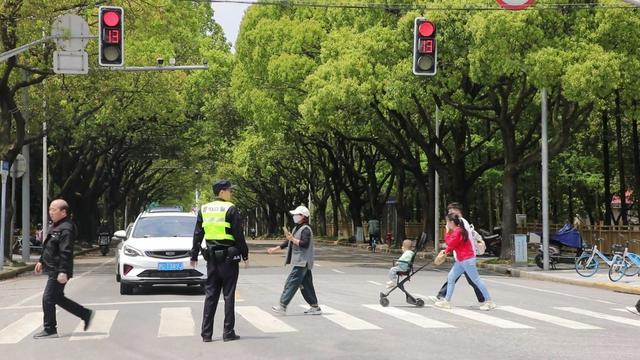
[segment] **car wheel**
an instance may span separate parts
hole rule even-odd
[[[133,288],[132,286],[121,282],[120,285],[120,294],[123,295],[131,295],[133,292]]]

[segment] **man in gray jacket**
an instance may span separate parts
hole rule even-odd
[[[310,315],[319,315],[322,313],[318,303],[317,298],[313,284],[312,271],[314,259],[314,254],[313,235],[312,230],[308,223],[310,214],[308,209],[304,206],[299,206],[294,210],[290,211],[296,224],[292,232],[285,232],[286,239],[282,244],[268,249],[268,253],[272,254],[288,247],[288,251],[285,264],[291,264],[293,267],[286,281],[280,300],[280,304],[271,308],[275,313],[285,314],[288,305],[299,287],[305,300],[311,307],[303,313]]]

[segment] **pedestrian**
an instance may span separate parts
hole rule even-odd
[[[496,308],[495,304],[491,299],[489,293],[479,275],[476,265],[476,259],[473,242],[458,215],[451,213],[447,215],[445,241],[447,246],[445,250],[447,254],[456,251],[457,258],[448,274],[448,281],[445,299],[439,300],[434,303],[434,306],[447,309],[451,308],[450,302],[453,295],[456,280],[460,277],[462,273],[466,272],[472,282],[478,286],[483,295],[485,301],[479,308],[486,311]]]
[[[275,313],[286,314],[287,307],[298,289],[300,288],[303,298],[311,307],[303,313],[310,315],[320,315],[322,312],[318,304],[313,282],[312,271],[314,260],[314,252],[313,233],[309,223],[310,212],[305,206],[299,206],[291,212],[295,226],[292,232],[285,231],[286,240],[278,246],[272,247],[267,250],[270,255],[288,247],[288,250],[285,264],[292,264],[292,269],[285,283],[284,289],[281,295],[279,305],[271,307]]]
[[[448,214],[454,214],[458,216],[468,234],[473,234],[475,230],[472,227],[469,223],[463,216],[463,208],[461,204],[456,202],[451,202],[447,207]],[[478,286],[474,283],[466,272],[464,272],[465,277],[470,286],[473,288],[474,292],[479,303],[482,305],[485,301],[483,294]],[[445,298],[448,284],[448,281],[446,281],[441,287],[437,295],[435,296],[429,296],[429,299],[434,302]],[[469,235],[471,239],[471,244],[474,248],[474,255],[475,253],[475,241],[473,241],[473,236]],[[454,251],[454,258],[457,262],[457,255]],[[455,279],[456,284],[462,274]]]
[[[224,297],[225,309],[224,325],[222,338],[224,342],[237,340],[241,337],[235,333],[235,292],[239,274],[239,261],[243,260],[246,268],[248,264],[248,249],[242,227],[242,220],[236,206],[230,202],[232,195],[232,183],[228,180],[217,180],[213,185],[214,201],[203,205],[198,212],[191,253],[191,267],[197,267],[198,252],[202,252],[207,264],[207,278],[205,286],[205,296],[201,334],[203,342],[211,342],[213,333],[213,323],[221,291]],[[203,238],[206,242],[206,248],[201,248]]]
[[[380,240],[380,229],[379,220],[373,218],[368,221],[369,244],[370,249],[375,253],[376,248],[377,244]]]
[[[95,312],[75,302],[64,295],[64,288],[73,275],[73,255],[76,232],[75,226],[69,218],[69,205],[64,199],[56,199],[51,202],[48,210],[52,225],[44,241],[42,253],[34,268],[36,275],[46,271],[48,278],[43,295],[42,302],[44,317],[44,329],[33,336],[35,339],[58,338],[56,315],[56,305],[57,305],[84,321],[84,331],[88,331]]]
[[[411,249],[412,245],[412,241],[407,239],[403,241],[402,248],[403,252],[401,256],[395,261],[396,265],[390,268],[388,276],[390,280],[387,283],[387,287],[389,288],[393,287],[396,282],[398,272],[405,272],[409,270],[409,265],[415,254]]]

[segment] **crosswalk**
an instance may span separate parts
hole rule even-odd
[[[640,320],[625,309],[613,308],[597,311],[575,307],[550,307],[543,312],[539,309],[534,310],[508,305],[501,305],[493,311],[483,312],[471,307],[455,307],[451,309],[439,309],[427,304],[424,308],[410,307],[384,307],[378,304],[349,305],[347,309],[340,309],[322,303],[323,314],[319,316],[304,316],[303,319],[318,318],[326,320],[345,331],[382,331],[399,323],[403,325],[426,329],[446,329],[467,328],[471,326],[485,326],[500,329],[543,329],[550,326],[586,331],[597,331],[616,325],[640,327]],[[157,325],[156,337],[161,338],[188,337],[198,336],[200,323],[200,307],[168,305],[155,312],[156,319],[149,319],[143,323]],[[251,305],[236,306],[236,312],[245,323],[245,332],[248,324],[259,332],[270,334],[303,332],[308,329],[301,325],[301,318],[297,316],[279,316],[269,309]],[[68,341],[102,340],[112,337],[112,329],[118,321],[131,316],[130,309],[99,309],[96,313],[89,331],[83,332],[83,322],[78,320],[72,335],[64,337]],[[34,311],[23,314],[12,323],[0,325],[0,344],[16,344],[31,338],[32,334],[42,327],[42,313]],[[289,313],[301,314],[306,305],[290,306]],[[237,325],[242,321],[237,319]]]

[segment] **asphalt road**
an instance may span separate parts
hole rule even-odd
[[[455,308],[449,311],[432,308],[429,301],[423,309],[407,304],[399,289],[390,294],[390,307],[382,308],[378,301],[393,256],[342,247],[318,246],[314,282],[324,314],[320,316],[303,315],[306,306],[300,294],[296,295],[285,316],[274,315],[269,308],[277,303],[289,268],[283,267],[284,253],[268,256],[265,251],[272,243],[253,242],[250,267],[242,268],[236,298],[236,332],[243,337],[238,341],[225,343],[221,341],[222,311],[214,323],[214,343],[203,343],[199,335],[203,298],[197,287],[168,286],[139,289],[131,296],[121,296],[115,278],[113,256],[104,257],[93,255],[76,259],[76,277],[67,285],[66,296],[98,311],[92,328],[87,332],[81,331],[81,321],[60,309],[58,313],[60,339],[33,340],[32,335],[42,327],[41,296],[47,277],[29,274],[0,283],[0,351],[3,359],[65,359],[70,357],[85,359],[210,359],[218,356],[228,359],[383,359],[397,358],[462,359],[590,359],[595,358],[638,359],[637,335],[640,317],[623,309],[637,301],[637,296],[596,289],[481,273],[499,309],[488,312],[479,311],[471,288],[462,280],[458,284],[453,301]],[[413,277],[407,288],[418,297],[433,295],[445,280],[447,267],[434,268],[430,265]],[[416,266],[424,262],[417,258]]]

